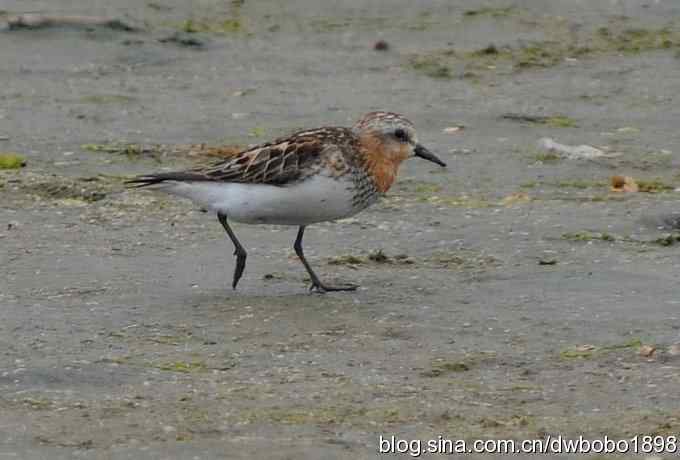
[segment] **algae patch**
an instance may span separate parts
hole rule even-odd
[[[23,399],[22,398],[22,402],[33,410],[48,410],[53,408],[54,406],[53,402],[50,400],[42,398],[32,398],[28,397]]]
[[[24,157],[16,153],[4,152],[0,154],[0,169],[20,169],[26,165],[26,161]]]
[[[344,265],[351,268],[355,268],[360,265],[389,265],[397,267],[400,266],[406,267],[411,266],[424,266],[437,269],[449,269],[478,270],[500,265],[500,261],[492,256],[465,249],[460,250],[442,251],[434,253],[428,257],[420,258],[413,258],[405,254],[399,254],[391,256],[380,250],[373,251],[365,255],[341,255],[329,259],[327,263],[330,265]]]
[[[564,233],[561,238],[565,240],[572,241],[588,242],[595,241],[616,242],[620,242],[641,245],[655,245],[663,247],[673,246],[677,243],[680,243],[680,234],[676,233],[671,233],[659,238],[651,239],[640,239],[635,237],[614,235],[606,232],[599,232],[582,231],[576,232]]]
[[[640,192],[655,193],[670,191],[676,190],[674,186],[664,182],[660,179],[654,179],[652,180],[636,180]]]
[[[406,66],[433,78],[451,78],[455,69],[460,68],[460,74],[476,76],[487,74],[503,75],[538,68],[547,68],[555,66],[567,60],[578,60],[604,54],[618,54],[631,55],[650,51],[671,49],[680,47],[680,30],[668,27],[655,29],[632,28],[615,31],[604,28],[574,34],[568,23],[561,21],[555,22],[554,18],[545,18],[542,25],[550,30],[549,39],[527,43],[502,45],[492,44],[476,50],[449,48],[428,51],[410,56]],[[575,126],[572,120],[558,117],[546,122],[554,127],[571,127]],[[466,17],[483,16],[482,10],[472,10]]]
[[[605,181],[588,180],[580,179],[574,179],[572,180],[561,180],[553,184],[547,184],[549,185],[553,185],[560,188],[566,188],[585,189],[601,187],[607,186]]]
[[[414,260],[405,254],[398,254],[394,256],[387,255],[381,248],[366,255],[343,255],[331,258],[328,262],[329,265],[343,265],[352,266],[368,264],[370,263],[380,265],[380,264],[403,265],[411,265],[415,263]]]
[[[616,241],[618,238],[614,235],[604,232],[599,232],[581,231],[579,232],[570,232],[562,234],[562,239],[570,241],[575,241],[588,242],[597,240],[601,241],[612,242]]]
[[[656,239],[652,242],[658,245],[666,247],[675,245],[675,244],[680,242],[680,234],[671,234]]]
[[[568,116],[560,114],[547,116],[539,115],[522,114],[514,113],[507,113],[500,116],[503,119],[530,124],[542,124],[547,126],[560,128],[577,127],[576,120]]]
[[[452,360],[444,358],[437,358],[432,361],[428,370],[421,372],[420,376],[434,378],[452,374],[468,372],[481,364],[491,362],[496,359],[496,352],[479,352],[466,355],[460,359],[456,359]]]
[[[156,145],[146,145],[131,143],[103,143],[101,144],[93,143],[83,144],[79,147],[84,150],[93,152],[108,153],[112,153],[124,155],[131,157],[139,156],[145,154],[152,155],[158,155],[163,151],[162,146]]]
[[[177,28],[184,33],[210,33],[220,35],[224,35],[242,32],[244,28],[242,21],[237,18],[231,18],[227,19],[218,20],[204,19],[188,19],[177,25]]]
[[[444,63],[437,55],[427,55],[423,56],[414,56],[408,61],[408,65],[411,69],[431,78],[438,79],[450,79],[453,77],[451,68]]]
[[[545,124],[552,127],[564,128],[573,127],[577,127],[576,121],[569,117],[561,115],[556,115],[558,116],[553,116],[549,117],[545,120]]]
[[[521,183],[519,188],[530,189],[541,187],[571,188],[583,190],[594,188],[602,188],[607,186],[607,182],[603,180],[573,179],[564,179],[553,182],[534,180]],[[543,161],[549,161],[544,159]]]
[[[618,350],[633,349],[638,350],[642,345],[642,341],[638,338],[634,338],[626,342],[618,344],[600,346],[588,345],[581,345],[573,347],[560,351],[560,358],[565,359],[589,359]]]
[[[262,127],[253,127],[248,134],[249,136],[259,138],[264,137],[266,133],[266,129]]]
[[[156,367],[162,371],[166,371],[182,373],[187,373],[206,372],[208,368],[204,361],[193,361],[189,362],[181,361],[174,361],[160,364],[154,367]]]
[[[559,161],[563,159],[560,155],[554,152],[534,152],[530,157],[533,161],[537,162],[546,163],[554,163]]]

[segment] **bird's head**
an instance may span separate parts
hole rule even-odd
[[[420,157],[444,167],[447,165],[421,144],[420,144],[413,124],[402,115],[395,113],[379,111],[381,112],[371,112],[365,115],[355,123],[352,129],[362,142],[369,148],[365,149],[376,155],[381,155],[398,165],[402,161],[411,157]]]

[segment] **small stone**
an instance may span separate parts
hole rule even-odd
[[[199,48],[205,46],[205,41],[195,36],[195,34],[192,34],[180,32],[177,32],[173,34],[166,37],[160,38],[158,41],[162,43],[173,43],[180,46],[185,47],[190,47]]]
[[[645,357],[653,357],[656,351],[656,347],[655,347],[651,345],[641,345],[638,352],[640,356]]]
[[[610,180],[611,184],[610,190],[613,192],[639,192],[639,186],[633,178],[629,176],[625,176],[615,175],[617,176],[612,176]]]
[[[586,352],[590,352],[596,350],[596,348],[594,345],[590,344],[585,344],[575,347],[575,351],[582,353]]]
[[[550,138],[543,138],[539,140],[538,145],[540,149],[550,152],[555,153],[568,159],[592,159],[600,157],[615,157],[620,155],[618,153],[606,154],[603,150],[587,145],[580,145],[574,146],[562,144],[559,143]]]
[[[492,55],[497,54],[500,52],[494,44],[489,44],[489,45],[481,50],[480,51],[481,54]]]
[[[552,259],[540,259],[539,261],[539,265],[556,265],[558,261],[556,260],[558,259],[554,259],[550,258]]]
[[[476,150],[474,149],[463,148],[459,149],[455,148],[457,149],[451,149],[448,151],[452,154],[457,155],[468,155],[476,152]]]
[[[379,40],[373,45],[374,50],[379,51],[385,51],[389,50],[390,46],[389,43],[384,40]]]

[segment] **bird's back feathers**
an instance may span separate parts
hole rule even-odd
[[[154,185],[167,181],[177,181],[181,182],[194,181],[198,182],[206,181],[263,184],[283,186],[298,181],[316,173],[322,166],[324,156],[347,150],[346,147],[353,146],[358,142],[356,135],[348,128],[333,127],[297,132],[290,136],[250,148],[210,166],[182,171],[143,175],[126,182],[133,187],[142,187]]]

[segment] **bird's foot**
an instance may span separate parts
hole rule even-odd
[[[344,291],[355,291],[359,286],[355,284],[350,283],[341,285],[333,286],[328,285],[324,284],[319,281],[313,281],[309,289],[311,291],[319,293],[331,292]]]

